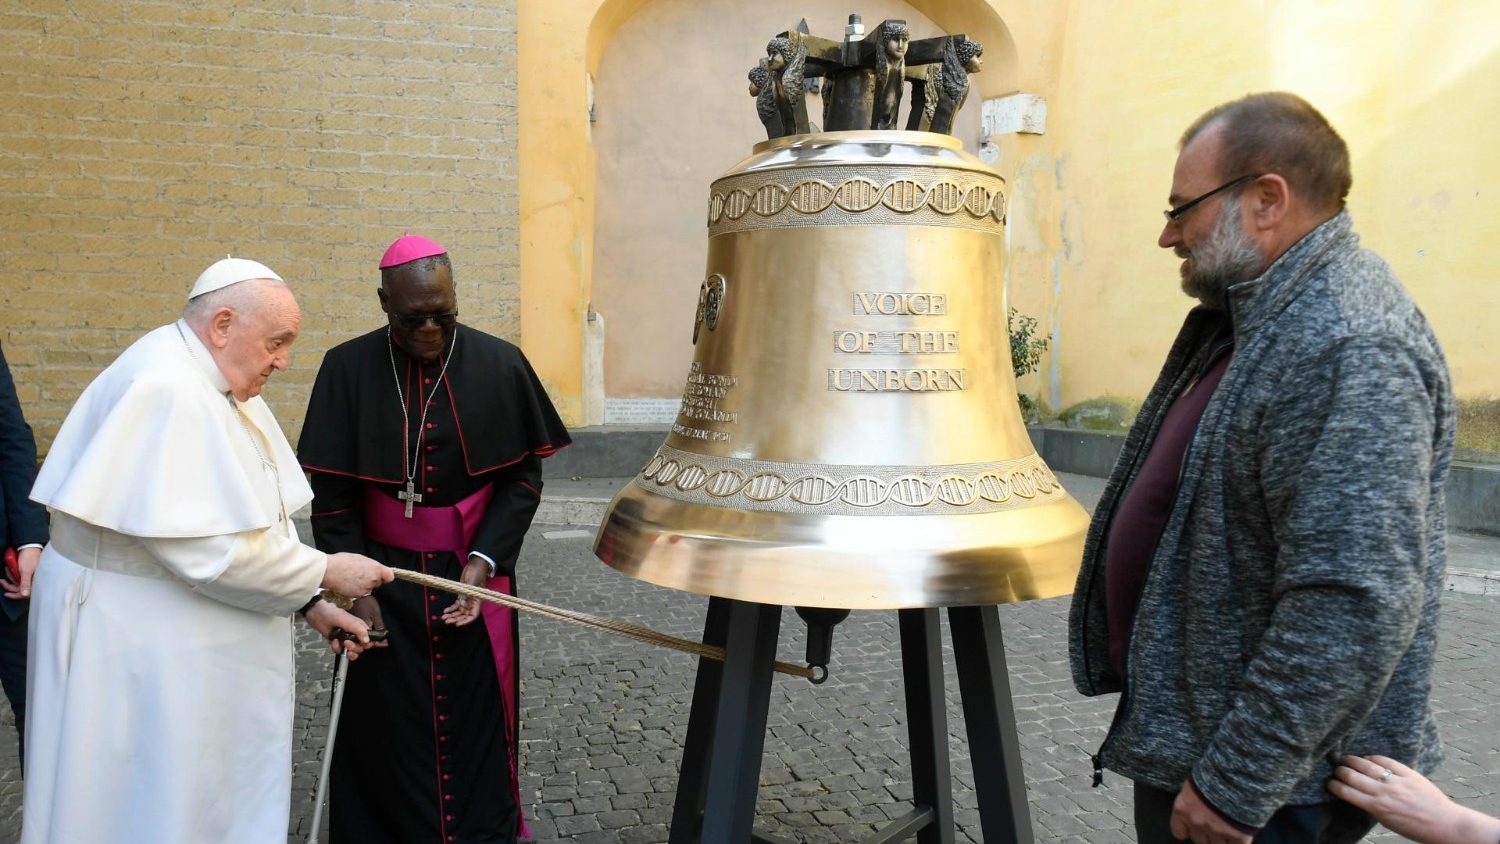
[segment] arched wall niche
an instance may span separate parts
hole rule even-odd
[[[588,45],[595,119],[590,134],[596,172],[589,303],[603,319],[600,365],[584,389],[603,390],[604,423],[666,422],[672,420],[693,349],[688,339],[707,247],[702,217],[709,183],[765,137],[745,87],[745,73],[764,53],[764,41],[805,17],[813,33],[838,38],[848,17],[842,6],[798,0],[766,0],[752,5],[726,0],[611,0],[597,12]],[[984,76],[1004,77],[1016,53],[997,17],[984,26],[968,25],[951,30],[924,15],[918,5],[937,7],[951,18],[961,18],[948,4],[902,0],[864,0],[855,6],[870,29],[887,17],[907,20],[914,40],[959,31],[976,38],[987,31],[985,66],[953,132],[971,152],[979,149],[982,95],[977,84]],[[598,320],[584,327],[598,333]],[[809,111],[819,114],[815,97]]]

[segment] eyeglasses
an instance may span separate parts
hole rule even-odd
[[[430,320],[440,328],[446,329],[452,327],[456,322],[458,313],[454,311],[445,313],[429,314],[410,314],[392,313],[388,315],[405,330],[410,331],[420,330]]]
[[[1262,174],[1247,174],[1213,189],[1195,198],[1185,202],[1163,212],[1168,222],[1177,222],[1181,217],[1201,203],[1215,195],[1259,178]]]

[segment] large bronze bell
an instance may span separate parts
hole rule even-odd
[[[769,139],[712,185],[708,209],[709,249],[692,335],[695,350],[676,424],[648,465],[616,496],[596,537],[595,553],[610,566],[647,582],[692,592],[764,604],[863,609],[988,605],[1067,594],[1073,586],[1088,518],[1036,453],[1018,412],[1003,288],[1005,181],[950,136],[926,131],[861,130],[798,134]]]

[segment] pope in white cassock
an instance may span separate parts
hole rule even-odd
[[[158,844],[285,841],[290,807],[293,699],[293,613],[299,612],[352,659],[370,643],[364,623],[316,596],[321,587],[356,597],[393,578],[389,569],[357,554],[325,554],[300,543],[289,515],[313,497],[295,456],[259,392],[274,371],[285,369],[301,320],[294,297],[276,273],[253,261],[226,258],[197,279],[182,319],[142,336],[92,382],[68,415],[40,472],[31,497],[52,509],[52,538],[38,565],[31,602],[23,842],[148,842]],[[349,643],[333,638],[336,627],[356,635]]]

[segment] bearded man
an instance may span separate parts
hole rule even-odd
[[[1106,767],[1134,781],[1136,829],[1141,842],[1354,842],[1372,828],[1374,818],[1324,791],[1342,754],[1382,754],[1429,773],[1441,755],[1428,697],[1445,563],[1444,488],[1454,441],[1454,403],[1447,367],[1433,331],[1385,262],[1360,246],[1344,202],[1351,184],[1348,148],[1320,112],[1292,94],[1266,92],[1221,105],[1201,116],[1183,136],[1159,245],[1180,256],[1183,290],[1201,303],[1190,312],[1124,444],[1092,523],[1069,619],[1074,682],[1084,695],[1121,693],[1115,718],[1095,760],[1096,782]]]
[[[155,329],[136,341],[89,385],[65,419],[32,490],[32,498],[52,509],[51,539],[41,556],[31,596],[23,842],[177,843],[282,841],[288,828],[292,772],[293,632],[289,617],[296,611],[352,659],[370,642],[365,623],[321,598],[319,585],[345,595],[363,595],[394,577],[390,569],[357,554],[326,554],[299,542],[290,514],[310,502],[313,494],[260,391],[272,375],[287,368],[301,313],[288,286],[272,270],[252,260],[226,258],[199,275],[180,320]],[[355,641],[338,642],[337,628],[353,634]]]

